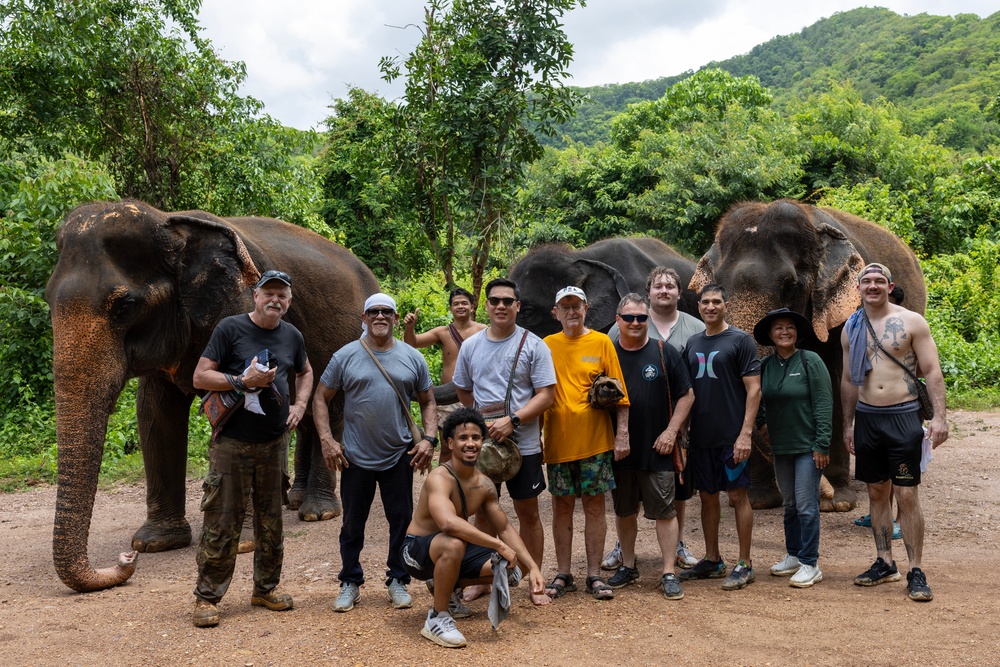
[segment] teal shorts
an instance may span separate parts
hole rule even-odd
[[[547,464],[548,481],[550,493],[555,496],[595,496],[614,490],[615,484],[612,469],[613,453],[609,451],[590,457],[575,461],[551,464]]]

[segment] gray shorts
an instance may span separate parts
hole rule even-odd
[[[651,520],[664,520],[673,518],[677,515],[673,504],[675,496],[675,473],[671,471],[615,470],[616,487],[612,492],[614,510],[617,517],[628,517],[637,513],[640,500],[644,509],[644,516]]]

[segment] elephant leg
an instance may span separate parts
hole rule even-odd
[[[340,515],[342,511],[341,502],[336,493],[336,475],[328,469],[323,458],[319,438],[315,428],[310,420],[304,420],[297,432],[296,458],[302,454],[309,464],[308,471],[308,480],[303,501],[298,509],[299,518],[304,521],[319,521],[328,520]],[[341,439],[342,418],[335,419],[331,408],[331,422],[338,426],[334,431],[334,438]]]
[[[186,394],[169,382],[157,377],[142,377],[139,381],[136,403],[138,429],[146,474],[147,496],[147,520],[132,537],[132,548],[141,552],[158,552],[190,546],[192,539],[191,527],[185,517],[185,497],[189,408],[193,397]]]
[[[748,495],[753,509],[766,509],[781,506],[783,502],[782,496],[776,483],[773,462],[768,457],[772,456],[770,446],[759,434],[755,428],[752,434],[752,444],[750,462],[750,487],[748,491]]]
[[[302,446],[304,426],[297,429],[297,439],[294,458],[294,471],[291,488],[288,492],[287,508],[291,510],[300,509],[305,499],[309,482],[312,456],[311,449]],[[307,416],[303,421],[311,422],[311,418]]]

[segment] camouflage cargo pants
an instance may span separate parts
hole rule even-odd
[[[247,509],[245,499],[249,498],[253,511],[254,536],[256,547],[254,554],[254,589],[256,594],[266,593],[276,587],[280,579],[283,557],[282,501],[285,479],[289,433],[279,438],[265,442],[249,442],[223,437],[211,445],[209,469],[203,485],[204,494],[201,505],[204,520],[197,557],[198,573],[195,596],[213,603],[220,601],[229,587],[234,572],[241,529]]]

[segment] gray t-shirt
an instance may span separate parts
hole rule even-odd
[[[398,397],[382,373],[358,341],[353,341],[340,349],[334,354],[320,379],[323,384],[344,394],[345,402],[344,411],[345,419],[342,443],[345,456],[352,465],[371,470],[384,470],[393,466],[405,452],[413,447],[413,438]],[[393,380],[403,397],[409,402],[414,401],[419,393],[431,388],[432,384],[427,363],[421,354],[404,342],[396,339],[392,348],[385,352],[373,351],[379,361]]]
[[[665,341],[679,352],[683,350],[690,336],[701,332],[706,329],[704,322],[680,310],[677,321]],[[662,338],[659,331],[650,318],[647,334],[651,340],[661,340]],[[618,342],[620,335],[619,328],[616,321],[607,334],[614,342]]]
[[[487,337],[485,329],[468,338],[460,348],[453,380],[456,386],[472,393],[477,408],[504,401],[508,382],[516,353],[524,332],[522,327],[516,325],[514,334],[504,340],[494,341]],[[532,397],[535,389],[555,385],[557,381],[550,350],[539,337],[529,332],[518,361],[511,398],[511,412],[524,407]],[[523,455],[541,453],[539,421],[535,419],[528,422],[523,422],[513,433]]]

